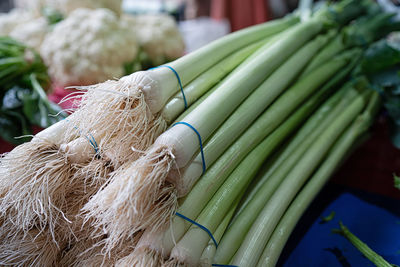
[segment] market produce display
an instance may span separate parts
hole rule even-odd
[[[9,265],[72,266],[208,266],[214,264],[240,266],[274,266],[290,234],[301,215],[338,166],[366,134],[383,102],[395,121],[397,109],[390,105],[397,94],[399,50],[385,37],[400,26],[373,1],[344,0],[334,4],[324,4],[301,20],[297,13],[230,34],[194,52],[161,66],[145,71],[135,72],[122,78],[79,88],[84,92],[78,107],[72,115],[35,135],[33,141],[20,145],[0,159],[0,264]],[[98,35],[120,34],[116,27],[124,27],[134,20],[129,18],[119,25],[117,17],[101,9],[96,11],[78,10],[56,25],[45,41],[63,41],[72,47],[82,39],[85,43],[85,56],[93,52],[89,59],[99,62],[92,69],[105,62],[105,67],[114,68],[113,60],[129,58],[121,47],[103,57],[97,53],[96,34],[69,35],[50,37],[65,25],[78,29],[82,20],[97,16],[113,20],[115,27]],[[90,66],[78,49],[66,59]],[[42,45],[41,52],[56,51],[49,58],[60,59],[56,54],[61,48]],[[170,60],[165,43],[165,57],[153,56],[150,49],[147,56],[159,65],[161,58]],[[76,77],[91,73],[86,67],[77,67]],[[122,44],[114,39],[110,38],[110,49]],[[99,31],[103,24],[92,22],[90,27]],[[87,79],[75,80],[85,86]],[[395,56],[386,58],[388,51]],[[76,16],[74,23],[67,21]],[[121,69],[122,63],[114,65]]]
[[[68,17],[55,25],[53,30],[46,36],[40,48],[40,52],[45,62],[49,67],[49,73],[58,86],[87,85],[104,81],[111,78],[124,76],[124,63],[132,61],[136,58],[137,52],[137,42],[135,36],[131,33],[127,27],[123,27],[118,18],[112,11],[105,9],[99,9],[93,10],[80,8],[71,13]]]
[[[45,61],[54,87],[59,88],[75,86],[89,85],[120,77],[138,70],[148,69],[178,58],[184,54],[184,43],[175,21],[171,16],[165,14],[143,15],[137,15],[121,14],[121,0],[113,1],[83,1],[69,0],[65,1],[53,0],[41,1],[18,1],[17,8],[8,13],[0,15],[0,35],[11,37],[38,51]]]

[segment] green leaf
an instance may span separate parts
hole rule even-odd
[[[394,146],[400,149],[400,72],[399,74],[400,66],[400,48],[392,42],[390,43],[386,40],[381,40],[371,45],[367,50],[362,60],[361,67],[354,73],[360,75],[366,75],[372,87],[379,92],[382,97],[384,107],[389,117],[390,137]]]
[[[20,92],[19,96],[20,96],[23,103],[23,109],[22,109],[24,114],[30,122],[31,124],[38,125],[37,115],[35,115],[39,112],[38,101],[38,97],[36,93],[34,92]]]
[[[393,174],[394,180],[394,184],[395,188],[399,189],[400,191],[400,177],[399,177],[395,174]]]
[[[361,64],[363,72],[366,74],[375,73],[379,71],[384,70],[400,62],[400,50],[399,50],[391,45],[385,40],[382,40],[375,43],[369,47],[364,56],[363,60]]]

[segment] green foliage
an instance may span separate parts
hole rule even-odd
[[[394,180],[394,184],[395,188],[399,189],[400,191],[400,177],[399,177],[395,174],[393,174]]]
[[[48,86],[50,82],[46,67],[40,57],[36,52],[20,43],[8,37],[0,37],[0,133],[0,137],[9,142],[16,144],[29,141],[30,137],[18,138],[15,137],[33,134],[30,126],[35,125],[45,128],[67,116],[61,112],[61,108],[49,101],[43,88]],[[49,115],[50,114],[56,115],[60,113],[58,117]]]
[[[362,61],[360,68],[355,72],[362,73],[367,76],[373,88],[379,92],[383,100],[383,105],[389,117],[390,131],[390,136],[393,144],[398,148],[400,148],[400,77],[399,73],[400,67],[400,49],[388,41],[386,40],[382,40],[375,43],[368,48]]]
[[[41,12],[42,14],[47,20],[50,25],[53,25],[63,20],[64,18],[63,14],[57,10],[53,8],[48,7],[44,7]]]

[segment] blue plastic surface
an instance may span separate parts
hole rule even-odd
[[[332,267],[355,266],[374,266],[371,262],[364,257],[349,241],[342,236],[332,233],[330,229],[339,228],[338,222],[342,221],[349,229],[354,234],[392,264],[400,265],[400,201],[392,199],[387,199],[378,202],[380,206],[371,203],[375,201],[369,201],[368,197],[362,198],[354,194],[346,192],[341,194],[324,208],[319,215],[328,216],[333,210],[336,214],[331,221],[322,224],[319,216],[315,218],[311,225],[287,256],[283,263],[277,264],[289,267],[295,266],[298,267],[305,266],[310,267],[317,266]],[[390,208],[384,208],[385,200]],[[393,210],[393,206],[398,208],[398,212]]]

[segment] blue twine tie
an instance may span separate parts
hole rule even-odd
[[[87,135],[83,136],[86,138],[93,148],[95,152],[95,154],[98,154],[99,150],[98,149],[98,145],[95,139],[92,134],[89,133],[90,136],[88,137]],[[82,131],[76,126],[72,126],[77,130],[78,130],[81,135],[82,133]],[[65,119],[67,122],[71,122],[66,118]]]
[[[206,232],[210,237],[213,241],[216,247],[218,247],[218,243],[217,242],[213,236],[210,230],[208,229],[204,226],[198,223],[183,215],[177,212],[175,214],[180,217],[189,222],[197,226]]]
[[[206,170],[206,166],[204,154],[202,141],[200,133],[190,124],[186,122],[177,122],[173,124],[172,127],[178,124],[186,125],[187,126],[191,128],[197,135],[199,140],[200,148],[200,149],[202,160],[203,174],[204,174]]]
[[[158,66],[150,69],[150,70],[153,69],[161,67],[165,67],[170,69],[175,75],[178,81],[181,93],[182,93],[184,104],[185,109],[189,108],[188,107],[187,101],[184,93],[183,88],[180,77],[179,76],[176,70],[170,66],[168,65],[160,65],[162,66]]]

